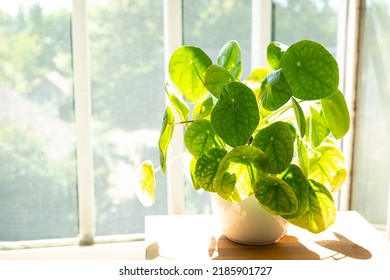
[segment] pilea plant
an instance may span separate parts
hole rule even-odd
[[[216,193],[224,199],[233,203],[254,195],[262,207],[271,214],[281,216],[291,223],[315,233],[323,231],[335,221],[336,209],[331,193],[338,191],[345,181],[346,175],[343,155],[336,144],[349,130],[350,121],[348,109],[343,95],[339,89],[339,72],[337,63],[331,54],[320,44],[309,40],[304,40],[289,46],[276,42],[270,42],[267,51],[267,60],[269,65],[253,70],[247,79],[241,79],[242,70],[241,49],[236,41],[228,41],[220,51],[215,63],[199,48],[192,46],[182,46],[172,54],[169,65],[169,74],[174,85],[167,84],[165,91],[171,103],[165,110],[159,142],[161,171],[165,172],[167,164],[167,151],[175,125],[185,126],[184,143],[192,157],[190,171],[194,188]],[[139,180],[136,186],[136,193],[145,206],[154,203],[155,171],[152,162],[148,160],[141,164],[137,171]]]

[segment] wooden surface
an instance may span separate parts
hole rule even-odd
[[[357,259],[361,260],[386,259],[390,260],[390,245],[381,234],[360,215],[356,212],[338,212],[335,224],[325,231],[319,234],[314,234],[294,226],[290,225],[286,235],[277,243],[269,245],[257,246],[240,245],[229,240],[222,234],[214,217],[210,215],[147,216],[146,220],[146,240],[147,246],[145,254],[146,259],[189,260],[222,259],[251,260],[342,260],[350,260]]]

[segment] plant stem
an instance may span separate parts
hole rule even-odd
[[[192,123],[195,121],[193,120],[189,120],[187,121],[173,122],[167,124],[170,125],[180,125],[185,124]]]
[[[176,160],[178,160],[178,159],[183,157],[187,154],[188,154],[187,150],[186,152],[184,152],[166,161],[168,162],[166,164],[167,166]],[[156,168],[154,170],[155,173],[161,170],[161,166],[160,166]]]

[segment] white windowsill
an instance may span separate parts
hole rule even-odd
[[[84,259],[91,260],[145,260],[145,241],[137,241],[135,242],[125,242],[105,244],[98,244],[91,246],[69,246],[45,248],[0,251],[0,260],[55,260],[80,260]]]

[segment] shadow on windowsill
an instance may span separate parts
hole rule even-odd
[[[209,252],[210,259],[221,260],[320,260],[331,259],[338,260],[346,258],[360,259],[362,260],[369,259],[373,256],[368,250],[357,244],[340,234],[334,232],[334,234],[338,240],[332,240],[316,241],[315,244],[332,251],[327,255],[320,255],[308,248],[298,240],[295,236],[287,235],[278,242],[273,244],[257,246],[240,244],[230,241],[226,236],[222,235],[217,239],[213,237],[210,241]]]

